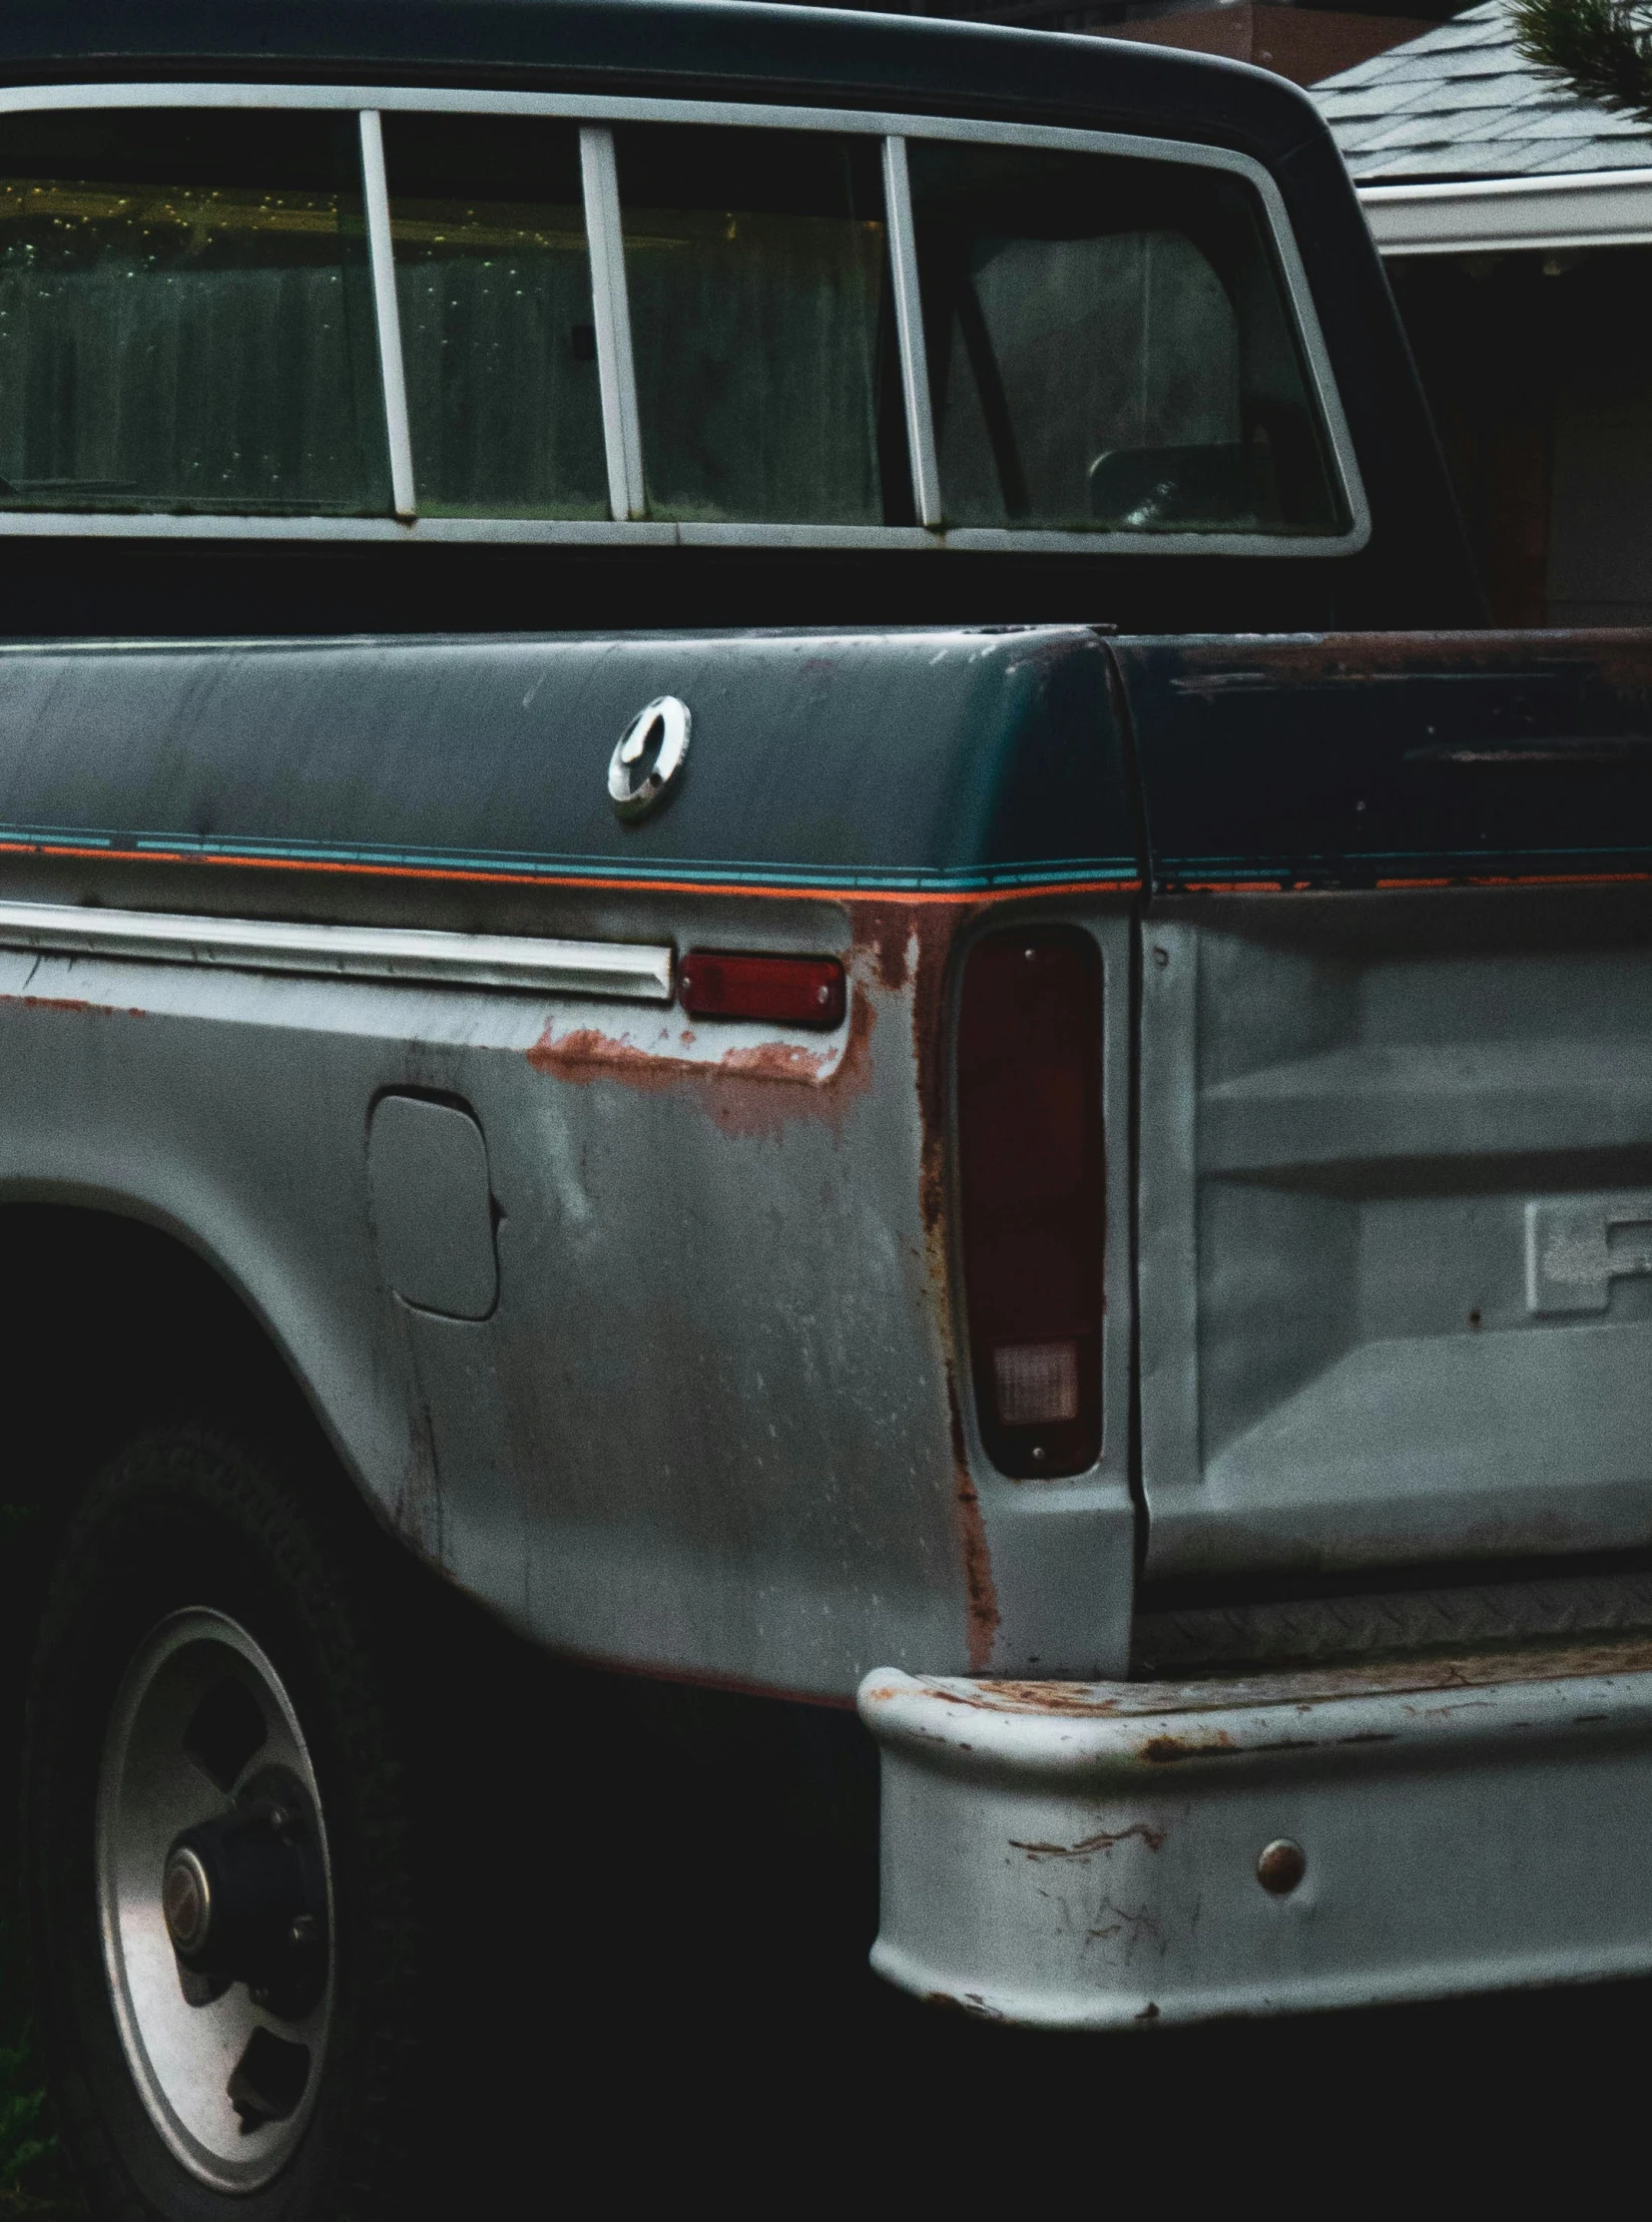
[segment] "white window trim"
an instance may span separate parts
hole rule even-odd
[[[1355,553],[1371,538],[1370,510],[1308,281],[1279,188],[1262,164],[1229,149],[1125,134],[858,110],[438,88],[187,82],[0,87],[0,114],[151,108],[354,111],[360,119],[364,198],[391,475],[393,515],[365,517],[0,510],[0,536],[219,539],[266,541],[744,547],[1156,555],[1323,557]],[[1171,533],[944,527],[929,412],[905,144],[916,139],[1116,155],[1222,170],[1246,180],[1262,202],[1351,527],[1344,534]],[[881,140],[902,382],[918,524],[912,527],[743,523],[681,524],[645,520],[635,378],[610,125],[622,122],[701,124],[866,136]],[[578,123],[612,518],[609,522],[419,517],[402,369],[380,118],[388,112],[549,116]]]
[[[1385,258],[1491,252],[1532,252],[1652,243],[1652,168],[1541,177],[1466,180],[1360,188],[1359,196],[1378,250]]]
[[[405,385],[405,374],[381,120],[378,110],[368,109],[359,113],[364,208],[394,514],[400,519],[411,521],[417,513],[412,443]]]

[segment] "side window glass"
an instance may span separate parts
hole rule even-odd
[[[942,502],[949,524],[1093,529],[1328,534],[1344,530],[1320,424],[1260,210],[1243,180],[1186,164],[912,142],[908,151]]]
[[[415,478],[421,514],[606,519],[609,508],[577,127],[535,118],[391,115],[383,119],[391,221]]]
[[[887,300],[887,259],[877,143],[845,136],[705,127],[637,126],[615,131],[646,485],[651,515],[685,521],[763,521],[862,525],[911,520]]]
[[[259,513],[380,512],[390,506],[378,360],[362,219],[357,129],[353,115],[147,110],[7,117],[0,165],[0,508]]]

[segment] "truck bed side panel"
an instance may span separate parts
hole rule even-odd
[[[1073,628],[1025,633],[81,647],[0,652],[0,896],[95,906],[839,957],[850,979],[847,1021],[829,1030],[688,1018],[676,1004],[271,975],[212,964],[0,951],[0,1190],[124,1210],[173,1228],[212,1259],[272,1326],[370,1497],[415,1546],[529,1632],[589,1654],[847,1699],[867,1664],[1123,1659],[1134,1524],[1125,1481],[1128,1250],[1111,1260],[1113,1420],[1105,1470],[1033,1496],[993,1474],[973,1444],[956,1372],[946,1208],[946,1009],[957,937],[1028,901],[1086,917],[1104,943],[1117,1126],[1125,1127],[1134,831],[1100,643]],[[368,1122],[387,1092],[466,1112],[483,1133],[500,1293],[487,1317],[452,1317],[395,1295],[375,1241]],[[606,793],[609,754],[638,709],[671,691],[695,714],[682,792],[633,830],[617,823]],[[418,1199],[402,1198],[399,1245],[418,1224]],[[1129,1224],[1121,1151],[1114,1224]]]

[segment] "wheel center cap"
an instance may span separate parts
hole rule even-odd
[[[165,1870],[162,1887],[162,1905],[168,1933],[175,1947],[186,1954],[200,1952],[212,1921],[212,1891],[205,1867],[194,1851],[182,1846],[173,1852]]]

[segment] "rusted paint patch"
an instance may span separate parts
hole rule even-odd
[[[1291,1704],[1306,1716],[1322,1705],[1364,1696],[1418,1696],[1450,1690],[1469,1692],[1499,1686],[1652,1672],[1652,1637],[1640,1634],[1621,1639],[1507,1652],[1379,1660],[1366,1666],[1341,1666],[1203,1682],[1145,1682],[1129,1684],[985,1680],[964,1687],[938,1676],[927,1685],[948,1704],[989,1713],[1046,1715],[1082,1719],[1137,1718]],[[1412,1706],[1412,1715],[1434,1717],[1457,1708]]]
[[[1226,694],[1304,680],[1364,687],[1375,678],[1393,679],[1443,672],[1454,680],[1468,673],[1517,677],[1573,665],[1591,666],[1617,685],[1644,690],[1652,673],[1649,635],[1577,630],[1522,635],[1503,632],[1412,632],[1335,633],[1249,642],[1239,656],[1232,641],[1189,644],[1176,686],[1179,692]]]
[[[928,1291],[942,1353],[957,1525],[965,1583],[967,1659],[976,1672],[989,1666],[1002,1619],[984,1520],[970,1467],[958,1377],[958,1355],[964,1344],[953,1314],[946,1204],[946,1076],[942,1017],[944,989],[953,934],[943,940],[915,938],[919,954],[912,1003],[913,1048],[917,1071],[921,1130],[920,1197]]]
[[[959,1347],[950,1292],[947,1196],[948,1035],[945,1021],[950,962],[958,934],[991,898],[933,902],[895,897],[844,898],[850,925],[850,1007],[847,1043],[768,1039],[736,1042],[718,1054],[684,1054],[705,1044],[708,1030],[684,1028],[675,1012],[613,1032],[589,1024],[558,1034],[554,1021],[526,1054],[535,1071],[582,1086],[601,1080],[697,1104],[725,1133],[742,1138],[774,1136],[799,1119],[828,1122],[837,1131],[850,1104],[871,1088],[873,1033],[884,1018],[879,1085],[891,1096],[915,1094],[919,1143],[917,1170],[924,1290],[932,1318],[947,1401],[953,1526],[961,1575],[965,1660],[972,1673],[989,1667],[1001,1618],[986,1529],[970,1465],[955,1356]]]
[[[948,1683],[938,1693],[949,1703],[990,1712],[1068,1715],[1078,1718],[1111,1717],[1124,1709],[1120,1695],[1098,1695],[1097,1685],[1073,1683],[992,1680],[965,1692]]]
[[[1030,1861],[1085,1859],[1099,1853],[1106,1853],[1127,1840],[1140,1839],[1150,1851],[1156,1853],[1162,1849],[1166,1833],[1137,1822],[1121,1831],[1094,1835],[1069,1846],[1033,1843],[1009,1840],[1011,1849],[1022,1851]]]
[[[851,905],[857,970],[869,974],[886,995],[909,995],[910,1047],[920,1129],[919,1202],[924,1244],[925,1285],[943,1365],[952,1462],[954,1515],[964,1584],[966,1656],[970,1669],[978,1672],[989,1666],[1001,1618],[986,1529],[968,1457],[956,1363],[961,1344],[952,1304],[947,1202],[947,1053],[946,1000],[951,959],[958,932],[974,913],[972,906],[935,907],[864,901]]]
[[[968,1664],[977,1672],[988,1664],[1001,1618],[987,1539],[978,1496],[970,1471],[958,1402],[954,1367],[948,1354],[945,1367],[954,1478],[954,1498],[965,1588]]]
[[[1135,1756],[1142,1762],[1154,1765],[1173,1764],[1195,1759],[1229,1755],[1236,1750],[1232,1736],[1227,1731],[1219,1731],[1212,1735],[1173,1736],[1168,1734],[1149,1738],[1139,1748]]]
[[[148,1015],[142,1007],[121,1007],[92,1002],[88,999],[0,994],[0,1005],[9,1005],[23,1009],[52,1011],[77,1015],[126,1016],[138,1017]]]
[[[527,1052],[528,1062],[537,1070],[585,1083],[599,1077],[620,1077],[647,1090],[665,1089],[684,1079],[708,1080],[723,1072],[737,1072],[748,1077],[814,1082],[831,1061],[830,1050],[809,1051],[799,1045],[778,1040],[731,1048],[718,1060],[699,1060],[648,1048],[623,1036],[611,1036],[592,1026],[556,1037],[549,1028]]]
[[[553,1023],[525,1053],[533,1070],[582,1086],[604,1079],[641,1092],[699,1097],[717,1125],[734,1138],[773,1136],[797,1118],[815,1118],[839,1128],[850,1103],[870,1089],[871,1041],[878,1020],[873,998],[863,991],[851,993],[847,1040],[840,1050],[835,1042],[808,1045],[776,1038],[732,1043],[717,1057],[680,1055],[700,1038],[692,1029],[678,1034],[675,1047],[656,1047],[588,1025],[557,1036]]]

